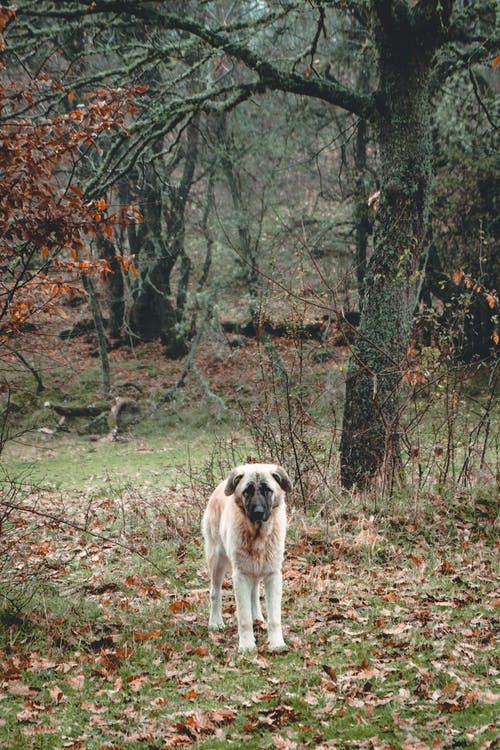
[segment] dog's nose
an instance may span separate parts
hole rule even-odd
[[[265,508],[262,506],[258,506],[253,508],[252,507],[251,516],[252,520],[255,521],[261,521],[265,519]]]

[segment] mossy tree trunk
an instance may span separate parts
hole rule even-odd
[[[185,318],[191,262],[185,251],[185,209],[193,182],[197,156],[198,130],[198,118],[194,117],[186,129],[186,143],[160,177],[157,163],[149,169],[142,191],[140,203],[144,218],[137,234],[137,246],[139,278],[130,315],[130,329],[134,337],[142,341],[160,339],[165,345],[167,355],[175,358],[188,352],[187,339],[188,332]],[[176,294],[172,292],[171,276],[175,265],[179,263],[179,275]],[[174,173],[182,158],[184,164],[180,179],[176,179]],[[158,142],[157,147],[159,164],[162,144]]]
[[[376,96],[377,108],[374,120],[379,148],[381,191],[375,224],[373,255],[370,260],[364,282],[364,294],[359,331],[353,347],[347,376],[343,428],[341,442],[341,482],[346,487],[365,485],[379,474],[393,480],[400,458],[400,385],[418,291],[420,262],[425,249],[431,181],[431,130],[429,118],[428,79],[441,20],[434,4],[434,16],[418,18],[403,3],[373,0],[373,37],[379,53],[379,89]]]
[[[237,243],[235,247],[238,261],[242,269],[242,276],[246,284],[249,307],[250,319],[257,329],[258,317],[259,277],[257,244],[252,237],[248,208],[243,192],[240,173],[237,166],[239,160],[231,128],[228,124],[227,113],[217,114],[215,131],[219,144],[221,169],[229,191],[237,229]]]

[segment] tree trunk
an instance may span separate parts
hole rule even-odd
[[[257,329],[259,308],[258,298],[259,276],[258,259],[256,245],[252,240],[248,211],[243,193],[240,176],[236,164],[234,138],[231,130],[228,126],[227,113],[217,115],[216,124],[216,133],[220,146],[221,151],[220,164],[229,190],[237,228],[238,242],[237,247],[238,259],[242,268],[242,274],[246,284],[246,290],[248,298],[250,319]]]
[[[187,353],[188,326],[185,318],[191,262],[184,249],[185,229],[185,212],[187,201],[193,182],[197,158],[198,132],[198,117],[194,117],[186,129],[186,144],[166,167],[163,179],[159,178],[156,165],[148,171],[147,179],[142,190],[141,203],[144,219],[137,234],[137,250],[139,258],[139,280],[130,315],[130,328],[135,337],[143,341],[161,340],[165,345],[167,355],[175,358]],[[172,300],[171,275],[179,259],[181,265],[176,297]],[[184,163],[180,179],[176,179],[176,168],[181,158]],[[159,160],[162,146],[160,142],[155,147]]]
[[[121,263],[116,257],[117,251],[113,242],[107,239],[99,239],[98,246],[101,254],[108,262],[111,269],[111,272],[106,281],[106,288],[109,311],[109,334],[112,339],[119,339],[122,334],[125,307],[124,302],[124,284]]]
[[[170,251],[162,225],[162,194],[161,183],[154,168],[150,167],[147,171],[140,197],[140,205],[144,220],[137,231],[136,244],[139,276],[130,313],[130,330],[135,338],[144,342],[156,340],[166,331],[170,330],[175,324],[175,315],[169,298],[170,292],[170,275],[175,261]]]
[[[378,138],[381,175],[381,195],[375,223],[374,250],[367,269],[359,330],[353,348],[347,375],[343,428],[340,448],[341,458],[341,480],[344,487],[363,486],[378,475],[393,479],[400,459],[400,417],[399,388],[418,292],[418,269],[426,238],[429,196],[431,185],[431,137],[427,82],[432,54],[406,16],[386,18],[388,2],[373,2],[379,9],[379,25],[375,25],[375,41],[378,47],[380,86],[377,96],[376,130]]]
[[[104,397],[110,396],[111,388],[111,372],[106,338],[103,319],[101,309],[97,298],[92,280],[89,276],[82,275],[82,283],[89,300],[89,305],[92,315],[98,340],[100,360],[101,362],[102,388],[102,393]]]
[[[354,216],[356,251],[356,274],[359,310],[362,306],[367,259],[368,239],[371,232],[370,214],[371,210],[367,202],[368,192],[367,188],[368,182],[366,173],[367,161],[368,124],[366,119],[360,118],[357,123],[354,156],[356,173],[354,211]],[[365,95],[369,90],[369,66],[363,55],[358,80],[358,90]]]

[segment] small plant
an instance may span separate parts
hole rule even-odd
[[[334,448],[335,430],[330,427],[335,423],[335,415],[329,414],[330,426],[325,429],[325,421],[319,417],[318,412],[321,408],[320,399],[307,382],[306,372],[307,366],[305,359],[307,343],[299,329],[290,325],[288,332],[292,339],[292,346],[288,346],[287,361],[283,358],[274,342],[265,333],[260,337],[258,352],[258,377],[254,390],[260,395],[254,401],[239,405],[243,423],[251,438],[256,455],[286,466],[293,476],[295,488],[304,509],[314,506],[332,484],[335,468]]]

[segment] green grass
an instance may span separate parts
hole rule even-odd
[[[91,442],[87,439],[76,436],[66,437],[63,442],[57,436],[41,445],[39,440],[26,435],[16,444],[8,445],[4,455],[4,464],[12,476],[29,476],[31,484],[56,489],[82,489],[87,490],[113,487],[121,489],[129,485],[135,485],[153,488],[168,486],[182,480],[186,483],[190,463],[196,466],[204,459],[209,449],[207,440],[201,432],[196,436],[188,435],[178,429],[165,439],[158,438],[148,439],[136,438],[129,441],[110,442]]]
[[[99,388],[98,370],[75,369],[69,382],[64,372],[54,372],[42,397],[33,396],[33,382],[17,385],[11,432],[20,434],[3,448],[0,514],[0,749],[156,750],[174,747],[227,748],[346,748],[403,749],[493,747],[497,733],[495,624],[498,607],[496,530],[498,501],[492,481],[498,454],[486,455],[485,470],[473,476],[475,489],[440,480],[444,458],[434,448],[447,442],[430,428],[432,412],[417,429],[418,460],[407,465],[408,485],[388,500],[374,495],[352,496],[337,488],[326,498],[315,468],[304,478],[315,500],[305,512],[298,492],[291,498],[283,606],[286,654],[268,654],[264,630],[258,633],[258,653],[238,656],[234,603],[228,579],[224,602],[228,627],[223,633],[207,633],[208,587],[199,526],[207,496],[226,469],[258,451],[247,447],[240,421],[191,387],[166,406],[160,399],[166,383],[175,382],[179,374],[140,356],[120,366],[125,381],[144,376],[141,421],[128,427],[116,443],[78,433],[86,420],[71,420],[71,433],[40,434],[39,427],[57,427],[56,415],[43,407],[43,401],[67,402],[67,393],[77,393],[81,404],[93,403]],[[332,420],[319,409],[306,435],[314,449],[322,423],[329,442]],[[262,386],[240,382],[249,403]],[[466,418],[454,425],[458,437],[472,433]],[[230,404],[235,391],[229,382],[227,400]],[[277,423],[270,418],[269,430],[274,436]]]
[[[0,629],[0,747],[31,749],[74,747],[154,750],[166,747],[235,748],[402,747],[430,746],[480,748],[493,746],[497,708],[493,701],[496,661],[494,634],[496,563],[493,541],[478,525],[468,527],[468,539],[447,533],[436,547],[413,531],[395,541],[387,524],[347,514],[341,525],[308,530],[308,518],[291,512],[283,607],[287,653],[271,654],[266,650],[264,630],[258,632],[258,653],[238,656],[234,604],[228,580],[224,601],[228,629],[222,633],[207,633],[208,590],[198,525],[204,491],[183,489],[163,495],[131,492],[115,497],[46,492],[37,494],[38,509],[47,507],[61,522],[39,525],[34,518],[9,527],[10,538],[17,541],[18,561],[25,559],[31,598],[17,612],[5,601]],[[64,524],[66,518],[86,526],[87,533]]]

